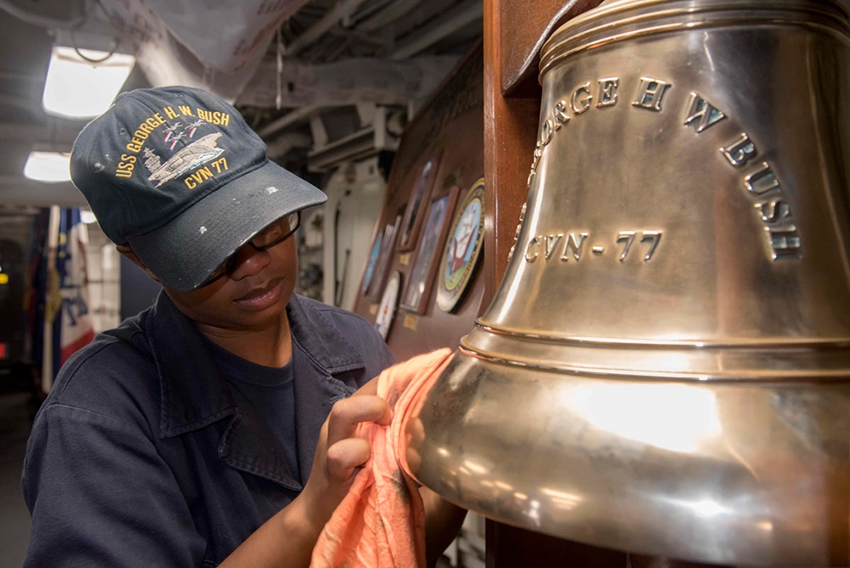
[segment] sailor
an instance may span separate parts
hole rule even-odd
[[[164,287],[154,306],[98,337],[68,361],[35,420],[27,451],[23,480],[25,498],[33,518],[31,542],[25,566],[307,566],[318,535],[371,452],[367,441],[352,436],[358,423],[389,421],[388,405],[377,396],[370,380],[395,361],[375,328],[356,315],[293,294],[297,267],[295,239],[302,209],[323,203],[327,197],[318,189],[267,159],[265,145],[231,105],[199,89],[173,87],[129,92],[81,132],[72,150],[72,180],[86,197],[104,232],[124,254]],[[424,488],[429,556],[435,559],[458,531],[463,513]]]

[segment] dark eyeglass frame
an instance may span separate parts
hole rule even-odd
[[[260,252],[265,251],[282,243],[296,232],[300,228],[301,220],[300,210],[292,214],[287,215],[270,224],[245,243]],[[280,237],[269,243],[261,244],[255,244],[255,240],[260,237],[271,227],[285,219],[291,219],[294,214],[295,220],[294,226],[290,222],[290,230]],[[193,289],[197,290],[210,285],[224,276],[232,272],[235,266],[235,261],[239,250],[230,256],[200,285]]]

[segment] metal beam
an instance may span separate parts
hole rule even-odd
[[[340,139],[308,153],[308,169],[317,173],[339,165],[342,161],[355,161],[378,153],[375,143],[375,134],[373,126],[369,126]]]
[[[361,42],[383,47],[387,45],[387,39],[378,35],[365,32],[353,29],[336,28],[329,31],[329,35],[342,38],[355,40]]]
[[[322,18],[314,25],[299,36],[289,45],[284,50],[285,55],[290,56],[297,53],[321,37],[338,24],[340,20],[354,13],[357,9],[366,0],[341,0]]]
[[[32,99],[16,95],[4,94],[0,94],[0,105],[11,106],[25,110],[35,115],[44,115],[40,105],[32,100]]]
[[[51,133],[49,127],[30,124],[20,123],[0,123],[0,140],[12,140],[29,142],[49,141]]]
[[[357,24],[356,28],[361,31],[366,32],[372,32],[393,22],[406,14],[418,5],[421,0],[395,0],[395,1]]]
[[[470,23],[483,18],[483,2],[479,0],[475,0],[458,6],[444,15],[431,27],[421,32],[402,44],[398,48],[392,55],[392,60],[401,60],[409,58],[441,40]]]
[[[66,207],[86,207],[87,203],[81,192],[75,188],[71,182],[51,183],[42,183],[29,180],[21,176],[0,176],[0,202],[12,205],[29,205],[37,207],[44,207],[52,205],[58,205]]]
[[[297,148],[310,148],[312,143],[312,139],[310,135],[297,133],[284,133],[268,143],[267,148],[267,157],[272,160],[276,160],[281,158],[287,154],[290,150]]]
[[[17,73],[8,71],[0,71],[0,80],[16,81],[21,82],[28,83],[43,84],[44,80],[42,77],[29,75],[21,73]]]
[[[315,105],[308,105],[291,111],[287,114],[263,127],[256,133],[262,138],[266,138],[272,134],[302,120],[306,120],[319,111],[322,107]]]
[[[14,140],[18,142],[37,143],[54,144],[61,147],[65,147],[65,151],[70,151],[71,146],[75,139],[81,128],[66,128],[60,127],[54,128],[44,125],[21,123],[0,122],[0,140]]]

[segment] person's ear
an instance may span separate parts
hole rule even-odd
[[[159,279],[155,276],[130,247],[125,245],[116,245],[116,250],[130,260],[149,275],[148,276],[158,283],[160,283]]]

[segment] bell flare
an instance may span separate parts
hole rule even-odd
[[[416,479],[449,501],[504,523],[562,538],[632,552],[711,563],[761,565],[847,565],[850,497],[847,435],[850,430],[850,385],[845,383],[739,382],[652,380],[647,377],[547,370],[487,359],[461,348],[412,420],[419,435],[406,451]]]

